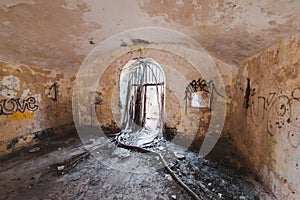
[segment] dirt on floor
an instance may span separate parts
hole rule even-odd
[[[46,141],[30,148],[16,153],[12,156],[1,159],[0,168],[0,199],[88,199],[111,200],[127,199],[131,200],[150,199],[192,199],[189,193],[176,182],[163,166],[157,156],[126,150],[118,147],[113,143],[107,142],[107,138],[92,139],[87,146],[83,146],[78,137],[69,137],[60,140]],[[168,165],[181,180],[187,185],[202,199],[275,199],[263,187],[261,183],[257,182],[252,174],[243,168],[226,167],[226,165],[221,165],[214,161],[201,158],[196,154],[175,145],[167,141],[161,151]]]

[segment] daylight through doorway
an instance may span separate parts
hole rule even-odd
[[[161,139],[163,135],[165,119],[165,75],[161,67],[157,62],[150,58],[142,57],[131,59],[124,67],[120,76],[120,115],[121,113],[120,125],[122,130],[118,136],[118,140],[123,143],[144,147],[153,145]]]

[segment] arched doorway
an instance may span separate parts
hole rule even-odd
[[[137,145],[142,146],[151,143],[156,138],[162,137],[165,120],[165,75],[161,67],[157,62],[150,58],[142,57],[131,59],[124,67],[120,76],[120,115],[121,113],[120,126],[122,131],[119,138],[124,142],[130,143],[132,145]]]

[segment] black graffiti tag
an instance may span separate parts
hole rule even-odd
[[[11,115],[18,111],[22,113],[24,113],[26,110],[31,111],[35,111],[38,109],[38,105],[36,105],[36,99],[33,97],[29,97],[26,99],[16,98],[6,99],[0,100],[0,115]]]
[[[213,81],[214,80],[207,81],[203,79],[198,79],[197,81],[195,80],[188,84],[187,88],[186,86],[184,101],[185,99],[185,113],[187,113],[187,108],[188,100],[191,100],[190,94],[191,94],[198,91],[204,91],[211,94],[211,102],[215,101],[214,100],[214,94],[216,94],[222,98],[224,99],[226,97],[218,91],[216,86]]]

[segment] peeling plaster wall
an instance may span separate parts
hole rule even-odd
[[[287,0],[283,1],[273,0],[250,0],[246,1],[230,0],[212,0],[208,1],[190,0],[131,0],[54,0],[50,1],[40,0],[0,0],[0,59],[8,61],[73,72],[77,70],[84,59],[95,46],[114,34],[122,32],[129,29],[147,27],[162,27],[179,31],[192,37],[204,47],[210,54],[226,63],[236,64],[270,46],[279,40],[297,33],[300,27],[300,0]]]
[[[231,108],[230,120],[229,122],[234,141],[241,154],[249,161],[249,165],[258,173],[262,180],[274,193],[280,199],[300,199],[300,175],[299,171],[300,159],[300,70],[300,36],[299,34],[277,44],[242,63],[239,69],[238,75],[235,81],[234,95]],[[246,98],[247,78],[250,78],[250,88],[248,88],[249,100],[247,109],[244,107]]]
[[[200,73],[189,63],[184,58],[169,52],[150,48],[151,49],[141,49],[132,51],[117,58],[111,63],[100,78],[96,91],[92,92],[85,96],[85,98],[95,98],[90,102],[96,102],[95,107],[97,118],[92,116],[89,108],[81,108],[80,114],[84,120],[80,122],[80,126],[95,126],[98,122],[103,129],[109,128],[109,131],[118,131],[120,122],[120,118],[119,97],[120,99],[119,83],[120,73],[127,62],[133,58],[140,56],[145,56],[153,59],[161,65],[166,76],[166,126],[171,129],[177,132],[177,137],[179,137],[182,142],[192,142],[194,139],[197,140],[203,139],[207,131],[210,120],[210,110],[206,108],[194,108],[190,106],[190,100],[185,101],[185,90],[189,83],[202,77]],[[227,98],[231,98],[230,91],[230,86],[232,82],[232,78],[235,68],[227,65],[218,60],[214,60],[223,77],[226,86]],[[200,144],[198,143],[196,148],[199,150]],[[214,90],[214,95],[217,95]]]
[[[191,108],[188,104],[187,111],[189,112],[185,115],[185,100],[184,102],[185,88],[188,83],[195,79],[198,80],[202,76],[194,69],[191,64],[186,62],[183,58],[168,52],[154,49],[146,49],[148,50],[137,51],[133,51],[120,57],[110,65],[101,77],[97,91],[100,92],[103,100],[101,104],[96,106],[97,116],[102,127],[109,127],[113,125],[119,126],[120,121],[119,98],[120,98],[119,81],[121,71],[127,62],[133,58],[140,56],[145,56],[153,59],[160,64],[164,71],[166,78],[166,123],[168,127],[176,129],[186,139],[192,139],[194,134],[197,132],[199,121],[193,119],[199,119],[199,109],[195,108]]]
[[[72,118],[71,95],[74,78],[74,75],[51,70],[43,69],[36,67],[0,62],[0,133],[0,155],[3,154],[8,153],[20,147],[34,144],[41,137],[43,138],[56,132],[51,129],[59,127],[61,132],[72,127],[73,118]],[[57,93],[55,97],[55,89]]]

